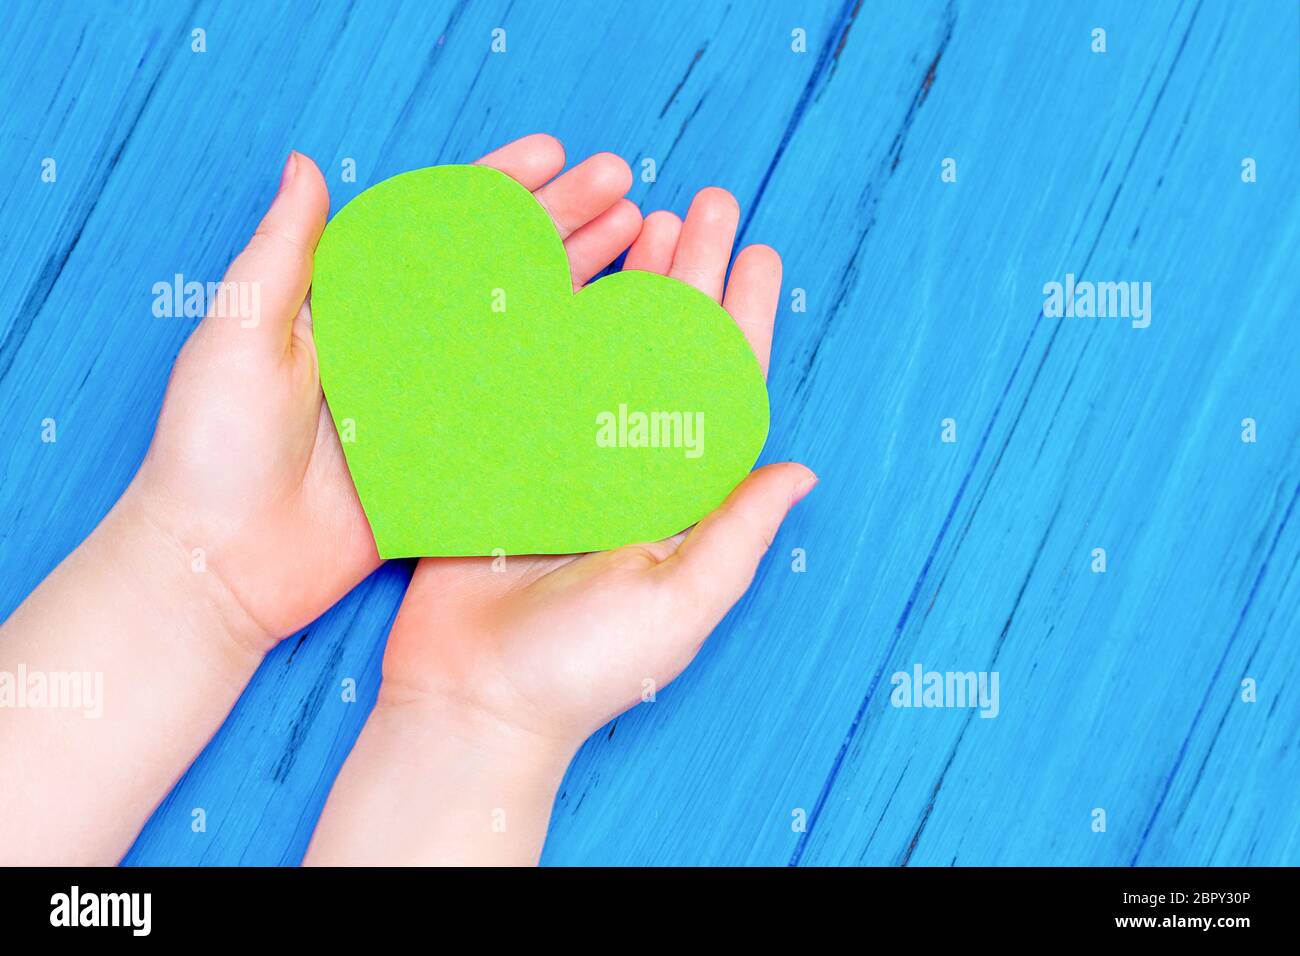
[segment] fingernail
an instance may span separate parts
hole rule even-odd
[[[819,483],[819,477],[811,473],[796,490],[791,501],[791,507],[797,504]]]
[[[298,155],[297,151],[291,151],[283,168],[281,180],[277,194],[282,193],[293,178],[297,168],[298,162]]]

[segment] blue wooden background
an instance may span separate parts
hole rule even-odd
[[[1300,420],[1298,416],[1300,20],[1296,2],[977,2],[973,0],[593,3],[496,0],[470,3],[9,3],[0,44],[0,615],[7,614],[107,511],[144,454],[172,360],[193,321],[153,318],[151,285],[174,275],[216,280],[269,203],[287,150],[305,150],[327,171],[335,210],[366,186],[411,167],[467,160],[528,131],[554,131],[574,159],[603,148],[657,163],[658,181],[636,183],[633,200],[682,213],[697,187],[721,183],[741,199],[744,240],[769,242],[783,252],[787,275],[771,373],[773,427],[765,458],[806,460],[823,482],[786,524],[752,589],[679,682],[605,728],[580,751],[558,799],[544,861],[554,864],[1275,864],[1300,862],[1300,573]],[[225,726],[155,815],[127,859],[134,864],[293,864],[300,860],[326,795],[375,697],[383,642],[411,569],[393,563],[269,657]],[[919,663],[928,669],[998,671],[1001,713],[890,707],[890,675]],[[1152,322],[1042,318],[1043,284],[1064,277],[1152,282]],[[39,441],[43,418],[59,420],[57,444]],[[358,680],[362,702],[341,701],[343,678]],[[192,808],[207,809],[207,833],[191,832]],[[57,182],[40,181],[43,158],[57,160]],[[495,27],[506,29],[507,52],[489,52]],[[1242,442],[1242,419],[1257,420],[1258,442]],[[1107,30],[1107,52],[1091,51],[1093,28]],[[941,181],[943,159],[957,160],[957,182]],[[194,27],[206,30],[206,53],[191,52]],[[1244,158],[1257,161],[1258,182],[1242,182]],[[1096,547],[1107,549],[1106,573],[1090,569]],[[1243,679],[1257,681],[1258,701],[1242,701]],[[957,442],[940,441],[945,418],[956,421]],[[792,51],[792,30],[806,30],[807,52]],[[344,159],[356,160],[357,182],[341,181]],[[794,288],[806,290],[807,312],[792,311]]]

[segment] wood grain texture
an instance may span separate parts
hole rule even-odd
[[[744,241],[772,243],[786,258],[786,284],[771,372],[773,427],[764,458],[807,461],[823,482],[785,525],[752,588],[680,681],[601,731],[577,756],[558,800],[544,861],[554,864],[1298,864],[1300,470],[1297,119],[1300,114],[1300,15],[1294,2],[698,2],[631,4],[506,1],[450,4],[17,4],[0,39],[0,225],[0,615],[6,615],[108,510],[144,454],[171,363],[193,321],[153,318],[151,286],[174,275],[217,280],[273,195],[284,154],[298,147],[326,170],[335,210],[366,186],[408,168],[468,160],[521,133],[554,131],[574,159],[601,148],[657,164],[657,181],[636,183],[636,202],[683,213],[694,189],[717,182],[740,197]],[[328,790],[375,697],[383,641],[411,569],[393,563],[270,656],[223,729],[157,812],[127,859],[134,864],[292,864],[300,860]],[[1065,277],[1152,283],[1152,325],[1141,330],[1120,319],[1043,319],[1043,284]],[[890,706],[890,675],[919,663],[928,669],[1000,673],[1000,715]],[[207,30],[207,53],[190,52],[191,28]],[[494,27],[507,29],[507,53],[489,52]],[[1093,27],[1107,29],[1107,53],[1089,50]],[[57,159],[58,182],[41,182],[42,158]],[[58,419],[58,442],[40,442],[45,417]],[[1242,158],[1257,160],[1258,183],[1242,182]],[[806,290],[807,312],[791,311],[790,289]],[[1258,682],[1258,702],[1240,700],[1244,677]],[[361,700],[343,703],[339,684],[351,677]],[[807,53],[791,51],[792,29],[807,30]],[[957,159],[957,182],[941,181],[940,162]],[[1095,547],[1107,549],[1107,573],[1090,570]],[[191,832],[193,808],[207,810],[207,832]],[[1258,420],[1258,442],[1240,440],[1246,417]],[[1107,832],[1092,832],[1092,809],[1106,809]],[[356,160],[357,183],[340,180],[343,159]],[[939,440],[945,418],[956,420],[957,442]],[[793,549],[805,549],[807,571],[792,571]]]

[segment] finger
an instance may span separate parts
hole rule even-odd
[[[224,281],[229,284],[229,294],[216,296],[203,325],[214,328],[237,329],[254,348],[265,349],[271,354],[284,354],[289,347],[292,324],[304,302],[311,282],[314,251],[325,224],[329,206],[328,190],[320,170],[310,158],[296,151],[291,153],[282,172],[280,189],[249,243],[230,266]]]
[[[765,376],[768,370],[774,322],[781,288],[782,264],[778,253],[767,245],[750,245],[740,251],[732,268],[723,301],[723,307],[739,325],[751,347]]]
[[[625,161],[612,153],[600,153],[590,157],[558,178],[537,190],[534,195],[551,216],[562,238],[566,238],[609,208],[629,190],[632,184],[632,172]]]
[[[734,197],[727,191],[718,187],[709,187],[699,192],[694,198],[683,225],[669,275],[696,287],[717,301],[722,299],[724,280],[739,219],[739,206]]]
[[[644,219],[639,236],[632,245],[624,262],[623,269],[643,271],[666,275],[670,269],[682,227],[681,219],[671,212],[661,210],[652,213]]]
[[[574,232],[564,243],[569,260],[575,290],[580,288],[594,276],[616,259],[636,238],[641,229],[642,219],[638,207],[628,199],[621,199],[592,221]]]
[[[519,182],[531,191],[538,189],[560,173],[565,164],[565,151],[559,140],[547,134],[538,133],[522,137],[491,152],[476,161],[474,165],[486,166],[499,170]]]
[[[767,465],[751,473],[731,494],[722,505],[699,523],[687,536],[673,555],[654,569],[696,599],[690,602],[708,618],[703,623],[711,627],[719,621],[749,586],[759,562],[768,549],[788,511],[813,488],[818,479],[809,469],[795,462]]]

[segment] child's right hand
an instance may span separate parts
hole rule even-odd
[[[442,721],[464,712],[476,727],[555,742],[570,753],[601,725],[678,676],[729,608],[742,596],[788,510],[814,486],[816,477],[800,464],[770,465],[751,474],[719,509],[690,530],[667,540],[582,556],[509,557],[499,572],[490,558],[422,559],[396,619],[386,654],[380,706],[432,700]],[[717,188],[700,192],[683,224],[667,212],[650,215],[624,267],[668,274],[688,282],[720,301],[745,332],[762,368],[766,370],[780,287],[781,259],[767,246],[752,246],[740,252],[724,295],[724,279],[740,211],[731,195]]]
[[[668,683],[688,664],[712,629],[744,592],[787,512],[815,484],[816,477],[800,464],[769,465],[752,473],[714,514],[672,539],[581,556],[510,557],[499,573],[492,558],[421,559],[388,641],[379,700],[332,791],[305,860],[307,864],[524,864],[538,861],[557,787],[575,750],[601,724]],[[724,281],[739,214],[735,199],[719,188],[698,194],[684,224],[668,212],[649,215],[624,267],[674,275],[719,300],[741,327],[765,371],[780,286],[780,259],[768,247],[752,246],[739,253],[724,295]],[[575,284],[599,270],[574,265]],[[618,252],[608,247],[598,258],[613,259]]]

